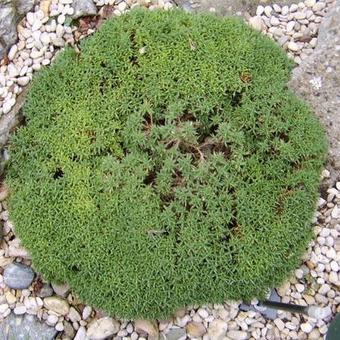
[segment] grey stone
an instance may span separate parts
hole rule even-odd
[[[27,95],[28,87],[27,85],[21,93],[17,96],[15,105],[12,108],[7,114],[3,114],[0,118],[0,174],[2,174],[8,160],[8,155],[6,151],[5,146],[8,141],[11,130],[12,131],[24,121],[24,118],[22,114],[21,109],[25,101]]]
[[[0,339],[19,339],[42,340],[51,340],[55,338],[57,331],[53,327],[49,327],[46,323],[41,323],[35,316],[27,314],[23,316],[15,316],[14,314],[10,314],[4,321],[0,323]]]
[[[15,7],[13,5],[11,1],[1,1],[0,4],[0,58],[2,58],[7,51],[10,46],[16,42],[17,38],[17,33],[16,28],[18,17],[16,13]]]
[[[36,2],[38,1],[34,0],[17,0],[16,3],[16,7],[17,13],[21,16],[23,16],[31,10]]]
[[[333,169],[331,182],[335,182],[337,174],[335,170],[339,170],[340,166],[340,116],[339,114],[340,100],[339,90],[340,86],[340,0],[337,0],[328,12],[320,26],[319,31],[318,43],[313,53],[300,64],[294,71],[290,86],[302,99],[307,100],[320,120],[323,124],[327,132],[330,145],[329,155],[330,165]]]
[[[1,0],[0,3],[0,60],[8,50],[17,40],[17,32],[16,28],[19,21],[27,12],[31,10],[36,0]]]
[[[5,284],[10,288],[13,289],[25,289],[29,287],[32,282],[34,278],[34,273],[30,266],[18,263],[12,263],[5,268],[3,275]]]
[[[172,328],[165,336],[166,340],[177,340],[185,336],[186,334],[186,332],[184,328]]]
[[[74,13],[72,17],[75,19],[78,18],[85,16],[97,15],[97,9],[95,5],[92,0],[74,0],[73,3]]]
[[[40,290],[38,294],[37,295],[42,298],[49,297],[53,295],[54,293],[54,292],[50,284],[46,283],[44,283],[42,288]]]

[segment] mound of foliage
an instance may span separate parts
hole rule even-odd
[[[180,11],[152,12],[140,10],[106,22],[96,34],[82,42],[79,51],[68,48],[60,54],[52,66],[43,70],[35,78],[24,109],[26,123],[11,139],[11,159],[7,181],[11,190],[10,212],[20,238],[31,253],[35,268],[49,280],[68,283],[83,300],[112,314],[127,318],[165,318],[179,307],[190,304],[220,303],[228,299],[247,299],[264,296],[268,288],[280,283],[297,264],[311,236],[311,222],[326,146],[323,130],[305,105],[285,87],[293,65],[275,44],[236,19],[226,19],[208,15],[192,15]]]

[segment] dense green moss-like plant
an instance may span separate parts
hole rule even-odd
[[[297,264],[311,237],[311,222],[326,145],[323,131],[309,109],[286,88],[292,64],[276,44],[235,19],[224,19],[209,15],[191,15],[180,11],[162,12],[133,11],[129,14],[106,22],[95,35],[82,42],[79,53],[70,48],[61,53],[52,66],[41,71],[34,80],[24,110],[27,124],[16,132],[11,141],[11,160],[7,180],[11,190],[10,212],[19,236],[32,255],[35,268],[49,280],[68,283],[83,300],[112,314],[128,318],[165,318],[177,308],[188,304],[219,303],[227,299],[246,299],[263,296],[269,287],[280,283]]]

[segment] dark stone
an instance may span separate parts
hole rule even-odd
[[[0,339],[19,339],[42,340],[51,340],[55,338],[57,332],[54,327],[50,327],[46,324],[39,321],[35,316],[27,314],[23,316],[15,316],[14,314],[10,314],[4,321],[0,323]]]
[[[13,289],[25,289],[29,287],[33,280],[35,275],[31,267],[28,266],[20,263],[12,263],[5,268],[3,275],[5,284],[10,288]]]
[[[186,333],[185,329],[181,328],[172,328],[165,336],[166,340],[177,340],[185,336],[186,334]]]
[[[339,176],[340,160],[340,117],[339,113],[340,101],[339,91],[340,83],[340,0],[337,0],[335,4],[330,8],[320,26],[317,46],[312,54],[306,59],[294,70],[292,79],[290,86],[300,97],[308,102],[326,129],[330,145],[329,155],[330,157],[331,183],[335,182]]]

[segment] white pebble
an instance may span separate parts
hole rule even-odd
[[[62,25],[58,24],[56,27],[56,31],[55,29],[57,37],[62,38],[63,35],[65,31],[64,27]]]
[[[117,7],[120,12],[126,11],[124,10],[128,7],[127,6],[126,2],[122,1],[124,2],[120,2]]]
[[[50,42],[50,36],[48,32],[43,32],[40,37],[41,42],[45,45],[48,45]]]
[[[36,31],[40,29],[42,26],[42,22],[39,20],[35,20],[32,26],[32,31]]]
[[[264,7],[261,5],[260,4],[257,8],[256,13],[256,15],[261,16],[264,12]]]
[[[277,18],[278,17],[272,16],[270,20],[270,24],[273,26],[278,26],[280,23],[279,19]]]
[[[281,331],[283,330],[285,326],[283,321],[280,319],[275,319],[274,322],[278,329]]]
[[[295,272],[295,274],[296,278],[301,279],[303,278],[304,274],[303,270],[301,269],[297,269]]]
[[[15,43],[10,49],[8,53],[8,59],[12,61],[15,57],[16,54],[18,50],[18,47]]]
[[[14,313],[17,315],[20,315],[25,314],[27,309],[26,310],[26,306],[22,305],[18,305],[20,306],[16,306],[14,309]]]
[[[296,18],[294,19],[301,20],[302,20],[306,18],[306,13],[304,12],[297,11],[299,12],[296,12],[294,16]]]
[[[198,310],[198,314],[204,319],[206,319],[209,315],[209,314],[205,309],[201,308]]]
[[[307,7],[313,7],[315,5],[316,1],[317,0],[305,0],[305,2],[304,2]]]
[[[265,6],[264,11],[265,15],[269,18],[271,17],[272,10],[273,10],[271,6]]]
[[[319,234],[320,236],[325,237],[329,236],[330,234],[330,229],[328,228],[322,228]]]
[[[290,11],[291,13],[296,12],[299,7],[297,6],[299,5],[293,4],[290,6]]]
[[[13,78],[19,75],[19,72],[13,63],[10,63],[8,66],[7,71],[8,69],[8,74],[10,78]]]
[[[333,272],[330,272],[328,279],[330,282],[334,284],[339,286],[340,285],[340,281],[338,279],[338,275],[337,273],[332,271]]]
[[[295,52],[300,50],[300,47],[294,42],[292,41],[288,43],[288,49]]]
[[[58,317],[56,315],[52,314],[50,314],[49,316],[48,314],[47,322],[49,325],[54,326],[58,321]]]
[[[17,79],[17,84],[21,86],[25,86],[29,83],[30,79],[28,76],[23,76],[25,77],[21,77]]]
[[[304,333],[308,333],[307,334],[311,332],[313,328],[311,324],[306,322],[307,323],[302,323],[301,325],[301,329]]]
[[[313,11],[316,12],[323,10],[326,6],[327,5],[323,2],[320,1],[316,3],[313,7]]]
[[[297,291],[300,293],[303,292],[305,288],[303,284],[296,284],[295,286]]]
[[[15,100],[16,99],[12,98],[6,101],[4,101],[3,106],[3,114],[7,114],[11,109],[14,105],[15,104]]]
[[[281,13],[281,7],[279,5],[275,4],[273,4],[273,8],[275,12],[280,13]]]
[[[65,15],[62,14],[58,16],[57,20],[58,24],[62,24],[60,25],[64,24],[64,23],[66,19]]]
[[[330,265],[333,272],[338,272],[339,270],[339,264],[335,261],[331,261]]]
[[[58,332],[62,332],[64,329],[63,323],[62,322],[58,322],[55,326],[55,328]]]
[[[331,288],[330,287],[328,284],[323,284],[319,289],[319,294],[326,295]]]
[[[336,252],[334,248],[328,248],[328,250],[327,250],[325,255],[329,258],[332,259],[336,259]]]
[[[34,24],[35,18],[34,13],[30,12],[28,12],[26,16],[26,19],[29,25],[32,26]]]

